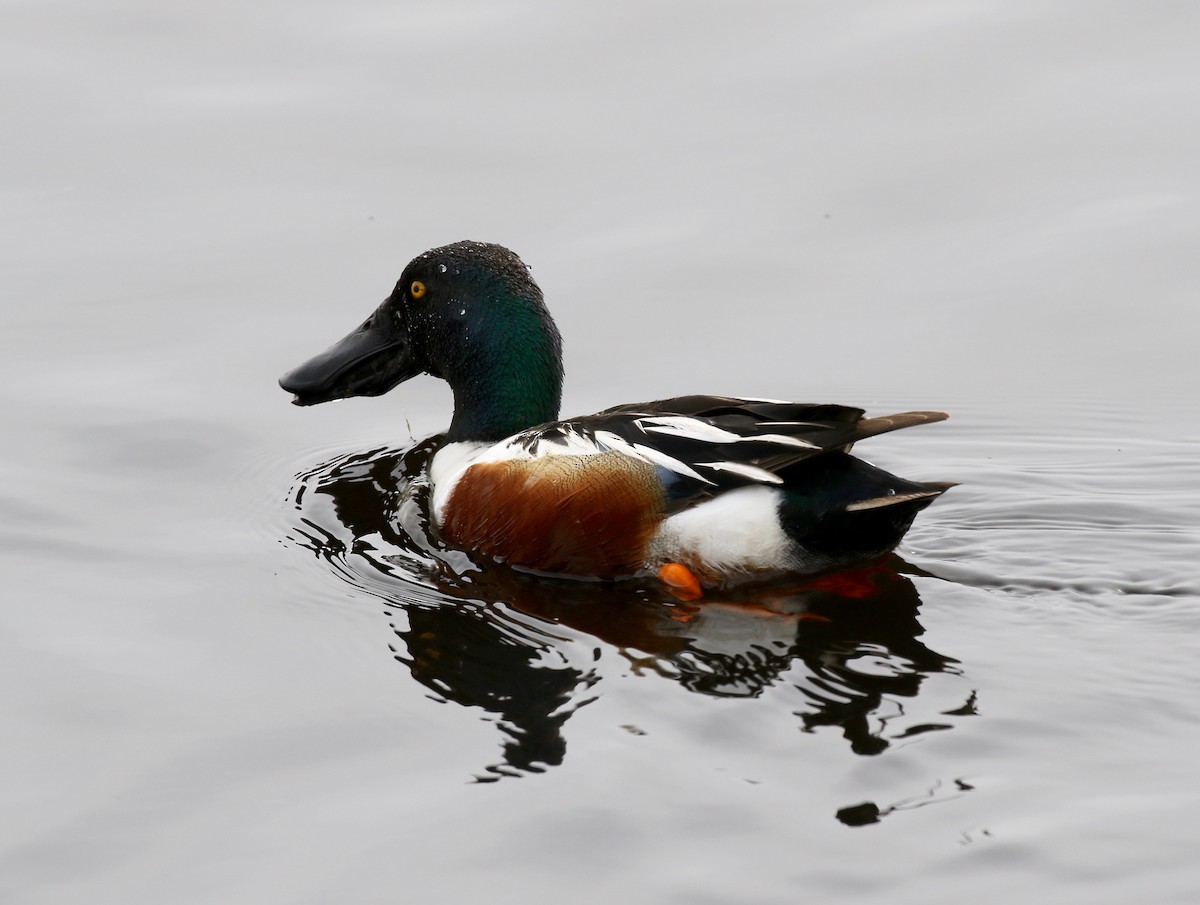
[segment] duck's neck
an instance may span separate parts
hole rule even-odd
[[[527,334],[506,337],[505,348],[495,348],[482,355],[472,356],[467,378],[451,381],[454,392],[454,415],[446,437],[448,442],[477,441],[496,442],[530,427],[558,419],[563,375],[558,332],[551,323],[531,337]]]

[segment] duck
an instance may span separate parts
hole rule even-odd
[[[696,600],[716,588],[751,579],[824,573],[872,563],[895,549],[919,512],[954,484],[904,480],[849,453],[854,443],[886,432],[945,420],[947,413],[922,410],[869,418],[861,407],[728,396],[692,395],[617,406],[589,415],[560,420],[563,379],[562,339],[529,268],[515,253],[498,244],[463,240],[419,253],[404,269],[392,292],[362,324],[331,347],[286,373],[278,382],[300,407],[356,396],[378,396],[423,373],[445,380],[453,391],[453,413],[442,444],[427,463],[432,529],[444,544],[530,573],[600,581],[655,578],[680,600]]]

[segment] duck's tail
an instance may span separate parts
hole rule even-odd
[[[828,453],[808,461],[802,474],[792,475],[780,505],[779,515],[783,527],[802,552],[807,568],[817,569],[846,566],[874,558],[894,550],[910,527],[916,515],[954,484],[947,482],[916,482],[900,478],[845,453]]]

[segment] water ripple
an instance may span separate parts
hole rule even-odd
[[[606,682],[625,676],[658,676],[694,694],[727,699],[759,698],[769,689],[790,689],[790,709],[803,732],[837,728],[856,754],[877,755],[898,741],[951,725],[937,709],[899,707],[898,700],[918,701],[930,676],[959,676],[957,661],[921,643],[920,600],[910,567],[899,558],[834,582],[819,578],[775,583],[722,593],[699,604],[680,603],[653,581],[603,583],[534,576],[448,548],[430,530],[425,466],[441,441],[433,437],[408,449],[377,448],[335,455],[297,475],[288,497],[287,542],[310,553],[342,581],[388,605],[392,656],[439,700],[482,711],[502,732],[504,756],[476,778],[482,781],[544,770],[565,757],[563,726],[573,713],[602,693]]]

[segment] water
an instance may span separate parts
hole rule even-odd
[[[1194,11],[1184,4],[870,4],[860,7],[615,5],[588,11],[531,4],[223,4],[169,10],[128,0],[4,7],[3,330],[0,662],[1,890],[12,903],[398,901],[789,903],[808,897],[848,901],[1194,902],[1200,883],[1189,824],[1197,805],[1200,489],[1195,373],[1197,238]],[[383,398],[296,410],[274,378],[362,321],[417,251],[464,237],[504,242],[531,263],[567,341],[565,414],[694,391],[951,411],[953,420],[864,442],[862,454],[908,478],[962,482],[919,517],[898,558],[854,587],[798,586],[759,600],[759,611],[716,603],[694,613],[646,586],[606,590],[477,570],[422,540],[420,461],[449,416],[449,391],[424,377]]]

